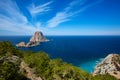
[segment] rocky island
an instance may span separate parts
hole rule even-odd
[[[96,75],[102,74],[100,75],[109,74],[112,76],[117,77],[115,78],[120,79],[120,55],[118,54],[109,54],[103,61],[102,59],[102,63],[101,61],[97,66],[96,64],[95,69],[93,73],[94,77]]]
[[[16,46],[19,47],[31,47],[39,45],[41,42],[45,42],[50,41],[45,37],[44,37],[43,33],[40,31],[36,31],[29,41],[30,42],[26,43],[24,41],[17,44]]]

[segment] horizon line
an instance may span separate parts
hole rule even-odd
[[[120,35],[43,35],[46,36],[120,36]],[[0,35],[1,36],[34,36],[32,35]]]

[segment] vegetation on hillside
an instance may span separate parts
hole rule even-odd
[[[28,80],[25,76],[26,73],[20,72],[20,68],[18,63],[17,66],[15,63],[8,61],[4,60],[4,57],[6,57],[14,55],[19,57],[19,59],[25,61],[25,62],[30,68],[34,69],[34,73],[38,76],[39,76],[44,80],[118,80],[114,77],[109,75],[110,74],[102,75],[98,75],[93,77],[92,75],[81,69],[65,62],[64,62],[60,59],[50,59],[49,55],[44,52],[41,52],[35,53],[31,51],[21,51],[19,50],[15,47],[9,42],[5,41],[1,42],[0,43],[0,80]]]
[[[5,62],[0,63],[0,80],[27,80],[27,79],[23,74],[19,72],[19,67],[14,64],[13,63],[4,61]]]
[[[54,80],[52,79],[59,80],[86,80],[90,78],[90,74],[89,74],[86,72],[78,68],[73,66],[73,65],[68,64],[64,62],[60,59],[50,59],[48,54],[47,56],[47,54],[43,52],[41,52],[32,54],[26,53],[24,56],[25,63],[26,62],[29,66],[29,67],[33,68],[37,71],[35,71],[38,76],[40,76],[45,80]]]

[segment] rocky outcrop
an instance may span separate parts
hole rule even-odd
[[[44,42],[49,40],[45,38],[42,32],[38,31],[36,31],[30,40],[30,42]]]
[[[22,47],[26,46],[25,42],[21,42],[16,45],[17,46]]]
[[[13,55],[11,56],[5,56],[0,58],[0,62],[9,62],[13,63],[17,65],[19,65],[21,61],[19,57]]]
[[[116,77],[116,78],[120,79],[120,55],[118,54],[109,54],[104,60],[97,65],[95,67],[95,71],[94,69],[93,75],[106,74],[108,73],[109,74]]]
[[[25,42],[21,42],[16,45],[18,47],[31,47],[36,46],[40,44],[40,42],[45,42],[50,41],[48,39],[44,37],[43,33],[39,31],[36,31],[32,37],[31,38],[30,40],[26,45]]]
[[[33,69],[29,67],[28,66],[23,60],[20,65],[20,71],[24,71],[26,75],[26,77],[30,79],[31,80],[42,80],[42,78],[38,76],[36,76],[34,69]]]

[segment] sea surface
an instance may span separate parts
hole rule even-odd
[[[41,44],[35,47],[27,48],[20,48],[18,49],[25,50],[31,50],[36,52],[40,51],[44,51],[49,54],[51,58],[62,58],[63,61],[70,63],[87,71],[88,72],[92,73],[96,64],[109,54],[112,53],[116,53],[120,54],[120,36],[45,36],[51,41],[42,43]],[[0,36],[0,41],[6,40],[11,42],[15,45],[20,42],[23,41],[28,42],[31,36]]]

